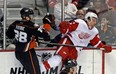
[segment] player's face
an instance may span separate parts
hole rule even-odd
[[[26,17],[26,20],[33,20],[33,15],[30,15]]]
[[[34,15],[29,15],[31,21],[32,19],[33,21]]]
[[[96,18],[92,18],[89,20],[89,25],[91,30],[97,23],[97,19]]]

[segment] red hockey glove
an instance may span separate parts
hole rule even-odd
[[[61,33],[64,34],[68,33],[69,29],[69,27],[70,23],[68,21],[64,21],[62,22],[61,22],[59,26],[60,30]]]
[[[112,51],[112,47],[109,45],[105,45],[102,47],[106,49],[104,50],[107,54],[108,53]]]

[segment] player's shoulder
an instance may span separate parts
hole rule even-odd
[[[11,26],[15,26],[21,22],[20,20],[18,20],[14,21],[11,25]]]
[[[94,32],[95,33],[99,33],[98,29],[95,27],[92,29]]]
[[[20,23],[22,21],[19,20],[17,20],[12,23]]]
[[[86,22],[82,19],[75,19],[75,21],[80,22]]]
[[[87,23],[82,19],[75,19],[74,21],[79,23],[80,24],[86,25]]]
[[[25,27],[27,27],[33,29],[37,29],[41,26],[38,24],[33,22],[29,22],[28,24],[27,22]]]

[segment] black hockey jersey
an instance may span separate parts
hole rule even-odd
[[[34,43],[36,39],[37,42],[38,37],[41,37],[46,40],[50,39],[50,37],[48,33],[44,31],[46,30],[43,29],[39,27],[41,26],[33,26],[36,24],[31,21],[16,21],[12,23],[9,27],[6,33],[6,34],[10,39],[15,38],[16,42],[16,51],[21,51],[19,52],[26,51],[27,51],[31,48],[29,47],[34,48],[35,44],[31,44]]]

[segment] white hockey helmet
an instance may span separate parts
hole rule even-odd
[[[96,13],[92,12],[87,12],[85,15],[85,20],[88,20],[90,18],[94,18],[98,19],[98,17]]]

